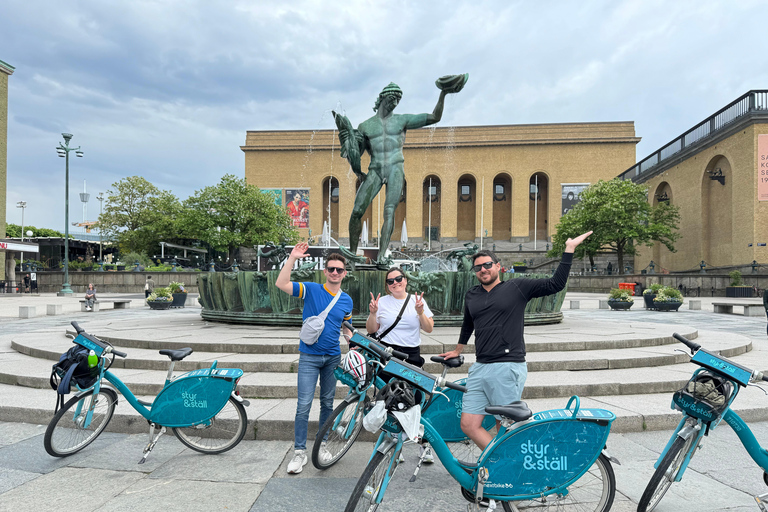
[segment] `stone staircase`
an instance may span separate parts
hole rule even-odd
[[[750,338],[744,335],[698,330],[688,326],[638,322],[631,324],[574,317],[562,324],[526,327],[529,373],[523,397],[534,411],[564,407],[570,395],[580,395],[582,407],[600,407],[612,410],[617,416],[613,431],[631,431],[672,428],[679,420],[679,414],[670,409],[671,393],[684,385],[694,368],[671,333],[677,332],[750,368],[768,370],[768,353],[753,352]],[[129,328],[130,322],[117,320],[92,322],[82,327],[128,353],[127,359],[116,358],[112,370],[137,395],[150,397],[161,390],[169,360],[157,352],[162,348],[192,347],[195,352],[176,365],[176,373],[207,367],[216,359],[220,368],[235,367],[246,371],[238,387],[251,404],[247,411],[251,427],[248,438],[288,440],[293,438],[298,352],[295,329],[246,327],[207,323],[182,313],[152,325]],[[46,423],[52,418],[55,396],[48,383],[51,366],[71,344],[72,326],[61,327],[0,337],[0,420]],[[768,399],[758,390],[749,387],[740,394],[735,409],[747,419],[768,419]],[[459,328],[442,328],[423,336],[422,349],[425,358],[454,348]],[[126,432],[145,432],[147,423],[126,402],[118,406],[110,430]],[[474,357],[471,344],[466,348],[466,365],[453,371],[451,377],[462,378]],[[309,430],[315,429],[320,404],[314,403]],[[442,366],[429,362],[426,370],[438,374]],[[346,388],[338,383],[336,399],[346,396]]]

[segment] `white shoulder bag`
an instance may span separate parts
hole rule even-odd
[[[323,331],[326,317],[330,311],[334,306],[342,294],[342,290],[339,290],[325,310],[318,315],[309,317],[304,320],[300,333],[300,340],[304,342],[307,345],[312,345],[317,342],[318,339]]]

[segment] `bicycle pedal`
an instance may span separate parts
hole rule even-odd
[[[758,506],[762,512],[768,512],[768,508],[766,508],[766,502],[768,502],[768,493],[763,494],[755,496],[754,498]]]

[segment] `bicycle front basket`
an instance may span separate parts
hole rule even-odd
[[[716,374],[706,371],[701,371],[690,379],[685,386],[673,395],[673,402],[676,407],[690,415],[708,422],[713,421],[720,417],[729,404],[734,391],[733,384],[728,380]]]

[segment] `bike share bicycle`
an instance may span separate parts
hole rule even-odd
[[[62,457],[74,454],[89,445],[105,430],[111,419],[118,401],[117,392],[121,393],[132,407],[149,422],[149,440],[139,464],[144,462],[162,434],[169,428],[184,445],[201,453],[212,454],[222,453],[236,446],[244,436],[248,425],[245,407],[250,404],[238,395],[237,385],[243,374],[242,369],[219,369],[215,360],[210,368],[195,370],[173,378],[174,363],[193,353],[191,348],[158,351],[171,359],[164,387],[151,403],[138,399],[118,377],[109,371],[116,356],[126,358],[127,354],[117,350],[109,343],[87,333],[73,320],[72,324],[77,334],[72,342],[94,353],[93,358],[98,358],[98,362],[94,362],[92,379],[87,382],[74,382],[77,393],[57,411],[46,430],[44,438],[45,449],[52,456]],[[62,378],[60,393],[68,393],[70,382],[58,365],[54,365],[54,373]],[[115,389],[101,384],[105,378]]]
[[[522,400],[502,407],[486,407],[486,413],[502,417],[499,432],[475,461],[460,460],[452,454],[438,430],[429,418],[429,409],[444,396],[439,390],[445,387],[461,393],[467,391],[464,387],[428,373],[403,361],[391,358],[378,375],[389,382],[378,395],[387,405],[387,415],[370,459],[351,496],[345,511],[376,511],[398,466],[398,455],[402,449],[404,428],[395,412],[419,405],[424,411],[419,420],[424,429],[423,435],[450,475],[460,484],[462,495],[478,509],[481,502],[491,500],[501,502],[504,511],[514,511],[520,508],[609,511],[613,503],[616,485],[611,462],[619,462],[607,453],[605,446],[615,414],[603,409],[581,409],[578,396],[571,397],[564,409],[532,413]]]
[[[682,418],[655,465],[656,469],[638,504],[638,512],[649,512],[654,510],[672,484],[681,481],[692,457],[701,446],[703,436],[708,435],[724,420],[732,428],[751,457],[764,471],[763,480],[768,486],[768,451],[763,449],[748,426],[731,407],[740,389],[754,383],[768,381],[768,377],[755,370],[751,370],[705,349],[675,332],[673,336],[691,350],[691,362],[700,366],[683,388],[674,394],[671,407],[682,412]],[[768,512],[765,502],[768,497],[767,493],[754,497],[761,511]]]
[[[371,397],[387,384],[379,375],[379,371],[393,356],[402,360],[407,359],[407,354],[385,347],[372,338],[364,335],[355,330],[351,323],[345,322],[344,326],[354,333],[350,340],[357,346],[365,359],[365,367],[344,369],[342,365],[334,371],[337,380],[350,387],[348,394],[319,429],[312,451],[312,464],[318,469],[326,469],[332,466],[344,456],[355,441],[362,430],[364,416],[371,410]],[[460,429],[460,418],[462,409],[463,393],[446,388],[438,389],[449,398],[448,402],[436,404],[429,410],[428,416],[456,456],[462,458],[476,457],[479,452],[474,444]],[[463,358],[445,362],[442,377],[445,378],[449,368],[457,368],[463,364]],[[482,425],[489,431],[496,425],[493,416],[488,416]],[[442,358],[432,357],[433,362],[443,362]],[[459,379],[456,383],[464,385],[465,379]],[[423,461],[423,455],[419,467]]]

